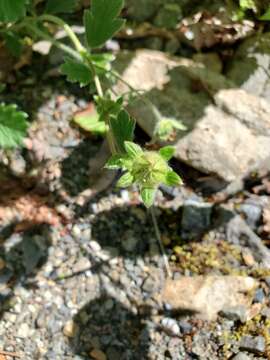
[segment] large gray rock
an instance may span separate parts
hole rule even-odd
[[[269,76],[270,60],[270,33],[265,33],[254,36],[247,39],[240,45],[227,71],[227,76],[238,86],[252,94],[270,99],[270,80]]]
[[[175,141],[176,149],[176,158],[205,173],[214,174],[228,182],[241,178],[268,161],[270,170],[270,106],[262,99],[239,89],[235,89],[235,85],[220,74],[209,70],[201,64],[187,59],[171,57],[156,51],[140,50],[134,53],[122,53],[116,61],[115,67],[132,87],[143,92],[143,97],[139,97],[129,105],[130,112],[136,119],[141,127],[152,137],[161,119],[165,117],[172,117],[183,123],[187,128],[187,132],[179,132]],[[125,93],[128,89],[127,85],[119,81],[114,90],[119,94]]]

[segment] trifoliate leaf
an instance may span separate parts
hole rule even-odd
[[[121,169],[122,167],[122,157],[123,156],[115,154],[117,155],[114,155],[109,159],[105,165],[105,168],[112,170]]]
[[[168,171],[166,175],[166,185],[170,186],[174,186],[179,185],[183,182],[182,181],[179,175],[173,171]]]
[[[65,13],[69,13],[73,12],[76,6],[77,0],[48,0],[46,5],[45,12],[46,13],[52,14]]]
[[[91,54],[89,55],[89,59],[95,67],[96,72],[99,76],[103,75],[108,72],[111,68],[111,63],[115,58],[116,57],[112,54],[108,53],[103,53],[105,54]]]
[[[84,23],[86,31],[86,36],[89,47],[92,48],[100,47],[116,33],[123,25],[125,21],[123,19],[117,18],[123,8],[124,0],[91,0],[91,10],[86,10],[84,14]]]
[[[29,0],[0,0],[0,22],[14,22],[26,15],[26,5],[28,1]]]
[[[117,185],[119,187],[126,187],[130,186],[133,182],[133,180],[134,180],[132,175],[130,174],[132,173],[127,172],[123,175],[122,175],[120,179],[118,180]]]
[[[132,141],[134,132],[135,125],[135,121],[129,115],[125,110],[123,110],[119,112],[119,113],[116,117],[112,115],[109,119],[109,125],[116,143],[118,150],[123,153],[125,152],[125,148],[124,143],[126,141]]]
[[[9,32],[5,32],[3,35],[5,42],[5,44],[7,48],[12,55],[16,57],[20,57],[20,54],[21,56],[23,46],[20,38],[12,32],[10,30]]]
[[[12,148],[22,144],[22,141],[26,134],[27,129],[27,125],[26,118],[28,117],[26,113],[17,110],[16,105],[10,105],[0,104],[0,148]]]
[[[269,8],[264,15],[260,17],[260,20],[266,21],[270,21],[270,8]]]
[[[173,157],[175,150],[173,146],[168,146],[164,147],[159,150],[159,154],[163,157],[164,160],[168,161]]]
[[[74,122],[80,126],[83,129],[90,132],[95,134],[104,135],[107,131],[107,126],[104,122],[100,120],[100,118],[98,114],[93,114],[95,115],[75,115],[74,120]]]
[[[93,78],[92,72],[90,70],[86,65],[81,62],[71,59],[65,59],[65,63],[60,68],[62,73],[67,76],[67,80],[73,83],[79,82],[81,87],[88,85],[92,80]]]
[[[142,148],[138,145],[134,143],[129,141],[125,141],[124,146],[127,153],[129,157],[134,158],[135,158],[139,155],[143,154],[143,152]]]
[[[143,202],[146,207],[148,208],[153,205],[155,197],[156,190],[153,188],[142,188],[140,194]]]

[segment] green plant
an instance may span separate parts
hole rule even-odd
[[[153,204],[155,193],[160,183],[164,183],[168,185],[176,185],[181,183],[181,178],[169,167],[168,162],[173,155],[173,147],[162,148],[159,152],[144,150],[133,142],[135,123],[126,110],[127,101],[126,97],[114,98],[109,86],[105,92],[102,83],[103,78],[111,80],[119,79],[119,75],[112,70],[111,65],[112,57],[105,53],[94,53],[95,49],[99,49],[123,26],[125,21],[119,16],[124,5],[124,0],[92,0],[90,9],[85,11],[83,19],[86,38],[86,47],[82,44],[70,26],[57,15],[62,13],[72,12],[76,4],[76,0],[49,0],[45,2],[38,0],[0,0],[0,32],[8,48],[13,49],[13,55],[19,56],[23,48],[25,37],[32,38],[33,42],[38,39],[45,39],[65,52],[67,56],[61,67],[62,72],[70,82],[79,83],[81,87],[95,85],[97,96],[94,97],[98,114],[90,118],[75,118],[76,122],[85,129],[100,132],[105,131],[112,155],[107,164],[110,169],[121,169],[124,173],[118,182],[118,186],[138,185],[144,203],[148,208]],[[7,147],[15,146],[21,143],[27,127],[24,113],[18,111],[12,106],[3,104],[0,108],[0,147]],[[64,29],[69,38],[71,45],[67,45],[55,39],[51,31],[51,25]],[[166,125],[164,136],[164,127],[160,130],[163,137],[177,126],[171,119]],[[137,91],[131,88],[132,93]]]

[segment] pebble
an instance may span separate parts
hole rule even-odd
[[[97,241],[93,240],[92,239],[89,243],[89,245],[90,249],[97,253],[101,251],[101,247],[99,243]]]
[[[191,332],[193,328],[193,326],[191,324],[184,320],[180,320],[179,323],[180,328],[182,333],[185,334],[191,333]]]
[[[179,326],[175,320],[171,318],[163,318],[161,321],[161,325],[165,331],[172,335],[176,336],[180,335],[180,330]]]
[[[256,290],[253,300],[254,303],[263,303],[264,299],[265,299],[265,295],[263,290],[264,289],[260,288]]]
[[[17,332],[16,336],[22,338],[27,338],[29,335],[30,329],[27,323],[22,323],[24,324],[21,324]]]
[[[246,354],[242,352],[239,353],[232,358],[232,360],[251,360],[251,358]]]
[[[242,350],[250,352],[256,354],[260,354],[264,353],[266,348],[264,336],[258,336],[254,337],[247,335],[248,336],[243,336],[241,340],[240,341],[239,348]]]
[[[69,321],[64,325],[63,332],[64,335],[69,338],[73,338],[76,334],[77,330],[77,325],[72,321],[74,320],[71,320]]]
[[[98,360],[107,360],[107,358],[106,354],[102,351],[98,349],[93,349],[90,353],[90,355],[93,359]]]
[[[225,308],[220,312],[220,315],[230,320],[236,321],[240,321],[244,324],[247,320],[248,313],[246,307],[242,305],[239,305],[237,306]]]

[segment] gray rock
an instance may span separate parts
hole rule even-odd
[[[253,300],[253,302],[258,303],[263,303],[264,299],[265,299],[265,295],[263,290],[264,289],[260,288],[256,290]]]
[[[242,352],[240,352],[231,359],[233,360],[251,360],[251,357],[246,354]]]
[[[253,337],[248,335],[243,337],[242,338],[239,345],[240,349],[246,351],[256,354],[260,354],[264,353],[265,349],[266,349],[265,340],[263,336],[261,336]]]
[[[240,212],[244,213],[247,224],[253,229],[255,229],[261,217],[262,213],[262,207],[259,205],[255,203],[249,202],[247,202],[240,205],[239,210]]]
[[[167,3],[169,4],[165,4],[160,10],[154,20],[154,24],[159,27],[163,27],[169,29],[175,29],[175,28],[183,16],[182,13],[181,7],[177,4]]]
[[[147,0],[149,1],[141,0],[127,0],[126,3],[127,10],[128,12],[128,16],[135,20],[139,22],[142,22],[149,19],[156,14],[160,7],[162,3],[162,0]]]
[[[248,310],[245,306],[241,305],[239,305],[237,306],[224,308],[220,313],[220,315],[230,320],[236,321],[240,321],[244,324],[247,320],[248,314]]]
[[[241,217],[237,215],[228,222],[226,229],[227,240],[231,243],[238,245],[245,246],[251,250],[252,254],[256,261],[261,262],[265,267],[270,268],[270,252],[267,247],[263,244],[261,239],[253,232]]]
[[[210,227],[211,221],[212,205],[207,203],[202,203],[195,201],[191,200],[187,200],[183,206],[183,210],[181,222],[181,227],[182,231],[190,236],[198,235],[205,231]]]
[[[270,50],[269,45],[270,37],[270,33],[264,33],[266,34],[261,34],[245,39],[238,49],[232,62],[227,71],[227,76],[234,81],[236,85],[255,95],[265,97],[268,101],[270,98],[270,82],[268,70],[270,66]]]
[[[235,85],[217,72],[209,70],[202,65],[188,59],[178,58],[173,58],[158,52],[146,50],[140,50],[134,53],[124,53],[119,55],[114,68],[121,73],[124,79],[135,88],[145,91],[145,95],[152,102],[153,106],[146,105],[142,100],[138,99],[129,108],[130,113],[136,118],[140,126],[152,137],[158,129],[159,121],[164,117],[172,117],[184,124],[187,128],[187,132],[179,132],[177,136],[175,157],[184,162],[205,173],[215,174],[220,178],[228,182],[244,177],[250,172],[261,168],[266,163],[270,169],[270,157],[268,149],[270,140],[270,106],[263,100],[240,89],[234,89]],[[128,90],[126,86],[119,82],[115,87],[116,93],[121,94]],[[199,91],[194,91],[194,82],[203,84]]]

